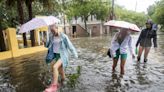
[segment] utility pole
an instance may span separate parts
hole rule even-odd
[[[112,21],[114,18],[114,0],[112,0],[112,13],[111,11],[112,15]]]
[[[112,8],[110,16],[110,20],[113,20],[114,18],[114,0],[112,0]],[[111,33],[111,37],[112,35],[113,31],[112,33],[112,28],[110,28]]]

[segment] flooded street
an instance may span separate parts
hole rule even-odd
[[[164,39],[164,35],[158,35],[158,48],[156,52],[153,47],[149,54],[148,63],[144,64],[142,59],[141,63],[137,63],[135,59],[134,61],[129,54],[125,67],[125,74],[122,78],[119,74],[120,73],[119,62],[117,67],[117,71],[114,75],[112,72],[112,60],[106,55],[109,44],[111,40],[111,36],[95,37],[91,38],[89,37],[79,38],[72,40],[72,41],[77,49],[79,55],[79,59],[75,59],[71,58],[70,63],[66,70],[66,74],[67,78],[62,87],[60,87],[58,92],[164,92]],[[49,72],[49,68],[45,63],[44,59],[47,52],[38,53],[13,59],[9,59],[0,61],[0,92],[42,92],[47,87],[51,80],[51,73]],[[133,45],[134,47],[138,36],[134,35],[133,38]]]

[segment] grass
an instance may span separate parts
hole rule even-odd
[[[68,79],[67,84],[72,88],[74,88],[78,82],[78,79],[81,74],[81,66],[78,66],[76,70],[78,72],[74,74],[70,74],[66,75]]]

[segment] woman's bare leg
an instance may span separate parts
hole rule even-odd
[[[112,71],[115,72],[115,69],[117,65],[118,59],[113,58],[113,62]]]
[[[147,58],[150,50],[150,47],[146,47],[145,49],[144,58],[144,62],[147,62]]]
[[[139,47],[139,52],[137,58],[138,61],[140,61],[140,58],[144,49],[144,47],[140,46]]]
[[[120,70],[120,74],[123,75],[124,75],[124,68],[126,60],[127,59],[121,59]]]
[[[62,66],[62,63],[60,59],[53,65],[53,83],[56,83],[54,84],[58,83],[58,79],[59,73],[58,69]]]
[[[61,74],[62,80],[63,82],[65,79],[65,73],[62,65],[59,69],[59,73]]]

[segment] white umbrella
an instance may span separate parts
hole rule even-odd
[[[19,33],[25,33],[35,29],[38,28],[45,26],[47,26],[57,23],[61,22],[60,21],[59,19],[53,16],[48,16],[46,17],[40,17],[34,18],[28,22],[22,25],[20,29]]]
[[[142,31],[138,28],[136,24],[131,23],[123,21],[111,20],[107,22],[103,25],[119,28],[123,28],[131,30],[137,32],[139,32]]]

